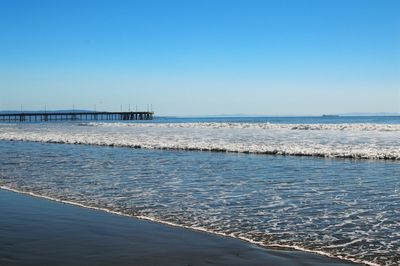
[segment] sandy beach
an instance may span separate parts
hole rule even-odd
[[[267,250],[239,240],[160,224],[128,217],[124,217],[89,209],[82,208],[48,200],[8,191],[0,190],[0,265],[194,265],[338,265],[355,265],[350,263],[303,252],[289,251]]]

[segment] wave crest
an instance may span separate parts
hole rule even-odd
[[[259,129],[275,129],[298,130],[317,130],[362,131],[400,131],[400,124],[378,124],[360,123],[356,124],[352,123],[334,124],[282,124],[260,123],[237,123],[211,122],[189,123],[116,123],[94,122],[89,122],[87,123],[80,123],[79,126],[109,127],[126,127],[149,128],[195,128],[218,129]]]

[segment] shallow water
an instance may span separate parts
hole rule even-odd
[[[372,262],[384,265],[398,265],[400,261],[400,167],[399,161],[326,159],[302,157],[179,151],[166,151],[74,145],[5,141],[0,141],[0,185],[23,191],[28,191],[55,198],[134,215],[243,238],[261,243],[266,246],[282,245],[322,252],[360,262]]]
[[[120,265],[145,265],[158,266],[195,265],[241,266],[246,265],[273,265],[296,266],[304,265],[315,266],[355,266],[355,264],[298,251],[264,249],[236,239],[208,234],[152,222],[115,215],[110,215],[102,211],[90,210],[79,208],[69,205],[12,192],[0,188],[0,265],[5,266],[18,265],[97,266]]]

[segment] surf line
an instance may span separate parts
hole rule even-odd
[[[241,154],[264,155],[284,156],[303,157],[310,157],[324,159],[350,159],[354,160],[399,161],[400,159],[400,154],[394,153],[390,151],[388,152],[375,152],[375,154],[368,154],[356,152],[357,153],[350,153],[343,151],[339,152],[335,151],[322,152],[318,149],[309,151],[297,150],[291,151],[291,150],[274,147],[270,149],[258,150],[256,149],[224,147],[201,147],[194,145],[184,145],[182,146],[173,144],[169,145],[159,145],[143,143],[123,143],[84,141],[77,139],[46,139],[31,137],[4,137],[0,135],[0,141],[10,141],[25,142],[42,143],[55,144],[78,145],[83,145],[103,147],[113,147],[128,148],[150,150],[184,151],[186,151],[220,153]]]
[[[2,185],[0,185],[0,189],[26,195],[33,197],[44,199],[61,203],[68,205],[76,206],[81,208],[90,209],[124,217],[135,218],[143,220],[157,223],[170,226],[211,234],[241,240],[258,246],[264,248],[278,248],[287,250],[300,251],[308,253],[315,254],[335,259],[340,259],[346,261],[363,264],[370,266],[379,266],[381,265],[372,262],[350,258],[345,257],[340,255],[336,256],[332,254],[326,252],[307,249],[301,247],[296,245],[292,245],[272,244],[268,245],[260,241],[255,241],[251,239],[245,237],[237,236],[233,233],[229,234],[218,232],[213,231],[202,227],[181,225],[165,221],[155,219],[150,217],[139,215],[135,216],[123,213],[123,212],[114,211],[104,208],[86,205],[79,203],[66,200],[63,200],[39,194],[32,192],[20,190]]]

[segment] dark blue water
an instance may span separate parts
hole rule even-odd
[[[144,150],[77,145],[0,141],[0,185],[22,191],[32,192],[41,195],[123,213],[227,235],[252,241],[265,246],[283,246],[319,252],[360,262],[377,263],[384,265],[399,265],[400,258],[400,163],[395,161],[365,161],[321,159],[300,157],[268,156],[200,152]]]
[[[123,121],[95,120],[92,121],[112,123],[114,122],[137,123],[195,123],[199,122],[208,123],[217,123],[221,122],[238,123],[260,123],[283,124],[327,124],[362,123],[385,124],[400,124],[400,116],[306,116],[272,117],[165,117],[156,115],[153,120]],[[24,124],[35,123],[76,123],[81,121],[79,120],[75,121],[58,121],[36,122],[23,122]],[[10,123],[8,122],[0,121],[0,123]]]
[[[332,124],[355,123],[365,123],[388,124],[400,124],[400,116],[340,116],[336,117],[326,116],[301,116],[297,117],[155,117],[155,119],[149,122],[164,123],[185,123],[208,122],[212,122],[249,123],[261,123],[284,124]]]

